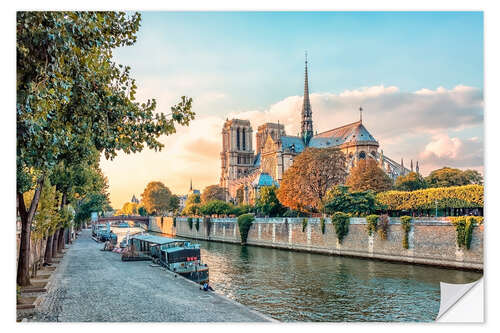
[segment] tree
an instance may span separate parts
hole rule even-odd
[[[375,194],[371,191],[356,191],[350,192],[348,186],[337,186],[328,190],[325,198],[323,212],[329,214],[333,214],[336,212],[350,213],[357,216],[371,214],[375,212],[380,208],[376,200]]]
[[[141,216],[147,216],[147,212],[143,205],[142,205],[138,207],[138,214]]]
[[[190,194],[186,200],[186,206],[192,204],[197,204],[201,203],[201,199],[200,194],[194,193],[192,194]]]
[[[129,202],[125,202],[121,210],[121,214],[128,215],[134,215],[138,214],[138,205],[137,203]]]
[[[379,192],[388,190],[392,188],[392,181],[388,175],[380,168],[378,167],[377,163],[374,159],[368,158],[359,160],[357,164],[352,168],[348,177],[347,177],[345,185],[349,186],[354,191],[364,191],[371,190],[375,192]]]
[[[162,214],[167,212],[170,208],[171,192],[164,184],[158,181],[148,183],[142,195],[142,201],[146,210],[150,214]]]
[[[201,205],[199,210],[202,214],[207,215],[211,215],[215,214],[220,215],[227,215],[231,213],[234,208],[233,205],[221,200],[212,200],[202,205]]]
[[[477,170],[473,170],[469,169],[463,172],[463,174],[466,180],[467,180],[467,184],[465,185],[474,184],[479,185],[483,185],[483,177]]]
[[[405,191],[411,191],[426,188],[427,184],[425,180],[422,176],[415,172],[411,172],[406,175],[397,177],[396,181],[395,182],[395,188],[396,190]]]
[[[433,171],[425,178],[430,187],[446,187],[457,186],[470,185],[475,184],[482,185],[483,181],[483,178],[479,172],[475,170],[467,170],[463,171],[459,169],[447,167],[445,167]]]
[[[202,205],[199,203],[192,203],[190,204],[185,206],[182,212],[183,215],[197,215],[201,213],[201,209]]]
[[[169,206],[169,211],[177,211],[179,209],[180,201],[179,197],[177,195],[173,195],[170,197]]]
[[[256,212],[268,216],[280,216],[286,210],[281,204],[276,195],[277,187],[273,185],[274,186],[264,186],[259,190],[259,194],[256,200],[255,204],[255,208]]]
[[[123,12],[17,12],[16,41],[17,51],[16,104],[17,150],[16,166],[17,172],[17,204],[22,226],[17,278],[17,283],[21,286],[29,285],[29,257],[31,226],[38,204],[44,183],[52,168],[63,161],[79,160],[89,154],[90,150],[95,149],[107,158],[113,158],[119,150],[129,153],[140,151],[146,146],[159,151],[164,146],[157,138],[163,134],[175,133],[175,124],[188,125],[195,115],[191,110],[192,99],[182,97],[181,102],[172,108],[170,114],[154,113],[157,103],[153,100],[142,104],[135,102],[136,85],[130,74],[130,68],[114,63],[112,52],[114,48],[131,45],[135,42],[140,20],[140,14],[129,15]],[[30,207],[26,206],[23,194],[33,189]]]
[[[210,185],[205,188],[202,193],[201,198],[201,202],[204,204],[210,201],[215,200],[220,200],[224,201],[225,199],[225,189],[217,185]]]
[[[186,204],[182,212],[185,215],[196,215],[200,213],[201,202],[201,198],[200,194],[195,193],[191,193],[186,200]]]
[[[300,210],[305,212],[318,210],[322,207],[322,202],[327,190],[332,186],[344,183],[346,175],[346,159],[343,153],[337,148],[332,147],[330,148],[308,148],[296,157],[292,166],[285,171],[277,196],[281,204],[295,210]]]

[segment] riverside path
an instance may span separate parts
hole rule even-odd
[[[103,244],[96,243],[90,236],[90,230],[84,230],[79,237],[67,251],[59,266],[53,275],[48,293],[30,321],[69,322],[260,322],[273,320],[225,297],[212,292],[203,292],[196,284],[159,267],[152,267],[149,262],[122,262],[119,254],[101,251]]]

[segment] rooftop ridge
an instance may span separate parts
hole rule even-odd
[[[335,128],[319,133],[315,134],[314,137],[315,137],[322,134],[333,131],[348,127],[357,124],[361,124],[362,126],[362,123],[359,119],[358,121],[351,123]]]

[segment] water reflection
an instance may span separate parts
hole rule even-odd
[[[210,282],[216,291],[252,308],[282,321],[433,321],[438,314],[440,297],[439,282],[456,283],[469,283],[480,278],[480,273],[352,258],[296,252],[249,246],[243,247],[233,244],[199,241],[195,241],[201,244],[203,260],[210,266]]]

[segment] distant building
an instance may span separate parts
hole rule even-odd
[[[190,186],[188,194],[184,195],[179,195],[179,208],[181,211],[185,208],[187,199],[189,195],[196,194],[201,194],[199,190],[195,189],[194,190],[192,184],[192,180],[191,178],[190,185]]]
[[[190,184],[190,188],[188,194],[188,196],[192,194],[201,194],[199,190],[197,189],[193,189],[192,183],[192,179],[191,178]]]
[[[337,147],[346,155],[349,170],[361,159],[374,159],[392,180],[413,170],[413,161],[411,161],[411,170],[404,166],[403,159],[398,163],[383,154],[383,150],[379,150],[379,144],[362,123],[362,108],[360,108],[360,117],[358,121],[323,132],[314,134],[313,129],[312,110],[309,95],[307,57],[305,67],[304,94],[301,116],[301,134],[297,136],[286,135],[284,125],[279,123],[267,123],[259,126],[256,135],[256,152],[252,146],[252,128],[249,120],[237,119],[226,120],[222,130],[222,141],[220,186],[226,190],[226,201],[236,201],[237,197],[242,196],[244,203],[253,203],[260,187],[274,184],[279,186],[285,172],[293,163],[295,157],[308,147],[320,148]],[[414,171],[419,172],[418,160]]]
[[[139,200],[135,197],[135,194],[134,194],[131,200],[132,204],[133,203],[139,204]]]

